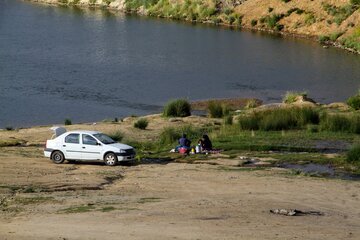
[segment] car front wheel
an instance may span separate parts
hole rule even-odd
[[[106,165],[110,166],[114,166],[116,165],[118,160],[116,155],[113,153],[109,153],[105,155],[104,160]]]
[[[53,151],[51,158],[54,163],[59,164],[63,163],[65,159],[64,155],[59,151],[55,151],[54,153]]]

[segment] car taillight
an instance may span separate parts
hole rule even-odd
[[[47,147],[48,141],[46,141],[45,146],[46,149]]]

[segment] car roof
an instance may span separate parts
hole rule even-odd
[[[91,135],[100,133],[102,132],[95,131],[81,130],[72,130],[74,131],[65,132],[68,134],[74,133],[83,134],[91,134]]]

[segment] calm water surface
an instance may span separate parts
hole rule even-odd
[[[0,127],[11,126],[15,127],[55,123],[62,123],[65,118],[69,118],[76,122],[88,122],[134,114],[140,115],[156,112],[170,99],[183,97],[192,100],[231,97],[257,97],[267,102],[279,101],[287,90],[309,91],[310,96],[321,102],[343,101],[350,95],[354,94],[360,86],[360,57],[337,49],[324,49],[316,43],[304,40],[286,39],[269,35],[221,28],[115,14],[99,10],[83,10],[39,5],[13,0],[0,0]]]

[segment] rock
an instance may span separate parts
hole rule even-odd
[[[112,2],[109,5],[110,8],[119,10],[124,11],[126,6],[125,5],[125,0],[116,0]]]
[[[275,109],[279,108],[286,107],[286,104],[284,103],[271,103],[269,104],[262,105],[258,107],[257,106],[257,110],[268,110]]]
[[[342,111],[349,111],[350,109],[350,108],[346,103],[338,102],[334,102],[336,103],[331,103],[327,105],[324,106],[327,108],[332,109],[336,109]]]
[[[138,10],[137,11],[138,14],[141,15],[146,16],[147,15],[147,11],[145,7],[144,6],[140,6]]]

